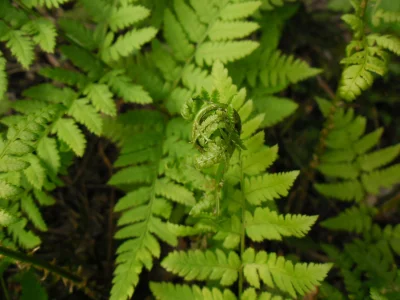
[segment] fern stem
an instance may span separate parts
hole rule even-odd
[[[64,269],[41,260],[35,257],[1,246],[0,247],[0,254],[15,260],[25,263],[29,264],[39,269],[43,269],[58,275],[59,276],[75,283],[76,284],[83,283],[83,279],[75,274],[72,273]]]
[[[240,172],[240,184],[242,196],[241,199],[241,228],[240,249],[240,259],[242,259],[245,248],[245,216],[246,202],[244,190],[244,177],[242,159],[241,154],[241,150],[239,150]],[[242,266],[239,273],[238,295],[239,300],[243,292],[243,285],[244,281],[243,266]]]

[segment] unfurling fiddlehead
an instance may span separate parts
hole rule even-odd
[[[219,95],[216,90],[210,95],[204,89],[199,96],[188,100],[184,105],[182,109],[182,115],[185,119],[193,121],[191,141],[200,153],[194,160],[194,166],[198,169],[208,168],[219,163],[219,166],[215,178],[217,184],[216,193],[216,214],[219,215],[219,203],[220,193],[223,183],[223,177],[228,168],[230,159],[235,149],[244,150],[246,149],[240,137],[241,129],[241,120],[239,114],[231,105],[219,102]],[[191,212],[200,211],[211,204],[210,199],[205,199],[193,208]]]
[[[196,168],[201,169],[210,167],[218,163],[222,163],[224,171],[228,166],[229,161],[236,147],[240,149],[246,149],[240,138],[241,128],[241,120],[236,110],[230,105],[218,102],[219,96],[217,92],[213,92],[211,96],[204,90],[199,96],[193,99],[189,99],[182,108],[182,116],[186,119],[194,119],[193,124],[191,141],[201,153],[195,159],[194,164]],[[200,101],[205,102],[202,107]]]

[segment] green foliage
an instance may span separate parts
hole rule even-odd
[[[386,211],[396,206],[397,196],[385,202],[400,181],[399,144],[389,146],[380,127],[367,134],[368,118],[357,113],[370,114],[368,101],[350,107],[340,99],[351,101],[371,87],[375,78],[396,69],[396,63],[389,67],[390,53],[400,56],[400,42],[393,29],[399,20],[398,12],[389,9],[376,0],[376,8],[361,0],[331,0],[327,6],[334,11],[355,11],[342,17],[352,30],[353,38],[347,47],[343,70],[336,97],[330,102],[321,98],[316,99],[326,121],[315,152],[308,151],[308,142],[314,139],[315,122],[313,106],[305,98],[320,92],[312,83],[305,90],[299,83],[321,74],[322,70],[279,48],[281,35],[292,36],[293,24],[283,31],[287,21],[300,8],[303,17],[313,10],[313,4],[297,4],[295,0],[121,0],[117,1],[95,0],[0,0],[0,121],[0,251],[0,275],[14,284],[2,284],[5,297],[9,288],[22,299],[49,299],[34,271],[3,250],[21,248],[31,260],[49,226],[44,207],[55,204],[59,186],[76,182],[68,170],[76,156],[85,168],[91,153],[85,151],[96,147],[111,174],[111,157],[119,156],[112,163],[114,170],[107,183],[116,202],[107,203],[116,214],[116,231],[109,222],[108,234],[117,240],[114,276],[109,298],[113,300],[145,297],[138,288],[144,273],[153,274],[153,266],[159,264],[169,273],[167,282],[148,282],[155,299],[284,300],[306,298],[339,299],[399,299],[400,281],[396,255],[400,255],[400,228]],[[300,54],[305,44],[310,43],[308,60],[321,51],[328,57],[335,53],[322,48],[309,37],[317,31],[299,32],[299,40],[288,48]],[[292,132],[301,133],[293,139],[313,159],[307,167],[286,142]],[[323,215],[319,224],[324,234],[311,235],[322,239],[314,243],[308,235],[319,216],[304,213]],[[328,85],[335,80],[333,67],[328,83],[318,76],[318,85],[331,94]],[[93,299],[92,283],[84,281],[80,288]],[[271,128],[289,117],[285,130]],[[282,171],[295,162],[303,171]],[[305,116],[307,127],[292,129]],[[320,197],[307,190],[311,180]],[[323,282],[332,267],[332,272],[331,285]],[[332,243],[321,247],[329,259],[317,252],[324,241]],[[319,14],[312,22],[330,22]],[[306,210],[292,210],[294,202],[298,208],[310,203]],[[48,255],[48,247],[41,247],[41,255]],[[111,243],[107,252],[108,260],[113,248]],[[3,272],[13,263],[12,272]],[[322,258],[323,263],[308,262]],[[107,181],[99,168],[99,177]],[[177,277],[192,283],[181,283]],[[48,269],[57,273],[50,263]],[[308,236],[302,243],[296,240]],[[22,285],[15,289],[15,281]],[[290,154],[287,159],[278,156]]]
[[[240,137],[243,141],[243,146],[238,142],[229,160],[215,161],[202,171],[216,181],[215,190],[200,197],[199,201],[192,209],[191,214],[198,216],[197,228],[205,228],[216,233],[214,238],[223,242],[221,246],[211,250],[176,251],[169,254],[162,262],[163,267],[187,280],[215,281],[224,286],[230,286],[239,280],[239,296],[246,281],[251,286],[260,289],[260,279],[269,287],[278,289],[294,298],[310,291],[323,280],[331,266],[327,264],[310,264],[300,263],[294,264],[275,254],[262,251],[257,253],[252,247],[245,247],[243,233],[256,242],[260,242],[266,239],[279,240],[284,236],[303,237],[317,218],[298,215],[281,216],[275,211],[258,206],[265,201],[272,201],[285,195],[299,172],[292,172],[277,174],[270,174],[265,171],[277,157],[276,152],[263,145],[264,134],[258,131],[264,115],[251,115],[251,100],[246,101],[246,93],[235,86],[227,75],[227,71],[219,62],[213,65],[214,89],[211,94],[213,102],[196,107],[196,100],[189,100],[183,111],[186,117],[192,113],[196,115],[193,125],[193,135],[202,137],[213,124],[220,124],[217,128],[230,128],[230,118],[212,111],[217,107],[228,107],[237,112],[243,125]],[[204,122],[207,126],[197,123],[196,118],[203,115],[204,111],[212,112]],[[174,234],[190,235],[190,229],[183,230],[172,226]],[[254,167],[253,156],[257,156],[264,163]],[[156,296],[162,298],[158,293],[159,285],[152,285],[152,291]],[[169,286],[170,294],[182,288]],[[223,170],[220,166],[229,162],[229,168]],[[191,294],[197,287],[185,290]],[[240,253],[234,250],[240,245]],[[212,213],[216,204],[217,209]],[[204,165],[197,167],[203,169]],[[225,143],[230,141],[220,140]],[[246,292],[247,296],[252,292]],[[219,179],[222,175],[224,180]]]
[[[389,187],[399,180],[398,165],[384,167],[391,163],[400,153],[400,145],[391,146],[370,152],[370,150],[378,145],[380,137],[384,130],[380,128],[368,134],[365,134],[366,118],[359,116],[354,116],[354,110],[350,109],[346,110],[341,108],[337,109],[333,117],[333,128],[326,139],[327,150],[321,158],[321,162],[318,168],[320,172],[330,179],[328,183],[323,183],[315,184],[315,188],[322,194],[328,197],[332,197],[344,201],[354,201],[361,202],[367,193],[374,194],[378,194],[380,188]],[[322,107],[329,107],[327,100],[319,99],[318,104]]]
[[[258,47],[258,43],[252,40],[244,39],[259,28],[257,23],[245,19],[255,13],[261,4],[258,0],[241,3],[231,0],[206,0],[198,1],[176,0],[171,2],[169,7],[164,10],[162,39],[153,40],[151,53],[140,59],[142,66],[133,68],[131,72],[144,86],[151,94],[154,100],[167,99],[166,106],[170,113],[175,114],[180,112],[183,103],[195,93],[199,93],[203,87],[209,90],[212,81],[207,66],[211,66],[217,60],[226,63],[240,59],[248,55]],[[161,82],[155,86],[154,82]]]
[[[365,90],[372,86],[375,75],[383,76],[387,71],[388,62],[389,62],[387,50],[399,56],[400,52],[400,38],[390,35],[372,34],[366,35],[365,30],[366,25],[363,18],[365,9],[360,8],[361,0],[356,0],[352,2],[356,14],[345,14],[342,18],[351,28],[354,33],[354,39],[347,45],[346,52],[346,57],[340,62],[345,65],[338,91],[340,96],[347,101],[352,101]],[[380,18],[381,10],[378,10],[378,21]]]

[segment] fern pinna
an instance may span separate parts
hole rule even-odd
[[[196,150],[187,143],[189,136],[188,127],[178,117],[168,121],[159,113],[154,111],[139,111],[127,114],[121,121],[127,123],[114,125],[127,128],[134,133],[130,139],[122,141],[121,155],[114,165],[123,168],[111,178],[110,183],[118,186],[128,192],[117,204],[116,211],[123,211],[118,223],[121,227],[116,234],[116,238],[125,240],[119,247],[111,299],[124,299],[132,295],[142,269],[152,267],[154,258],[160,255],[159,239],[176,247],[178,236],[194,235],[207,232],[216,232],[215,238],[222,241],[222,247],[209,250],[174,251],[161,262],[166,269],[189,280],[208,280],[217,281],[224,286],[230,286],[239,280],[240,293],[195,287],[166,285],[162,283],[152,283],[151,288],[157,299],[176,299],[183,289],[189,294],[202,294],[206,300],[223,294],[234,299],[236,294],[245,299],[255,299],[260,295],[275,295],[282,294],[293,298],[310,292],[326,275],[330,268],[330,264],[316,264],[294,263],[281,256],[245,247],[246,236],[255,243],[266,239],[279,240],[286,236],[304,236],[316,220],[315,216],[288,215],[282,216],[277,213],[272,201],[286,195],[298,172],[272,174],[264,173],[277,157],[277,147],[264,147],[264,133],[258,130],[264,115],[252,115],[253,105],[251,100],[247,101],[245,89],[238,91],[221,63],[214,63],[212,74],[214,88],[202,93],[200,97],[211,95],[209,100],[229,106],[239,114],[242,124],[241,138],[246,151],[236,149],[229,160],[229,167],[220,181],[218,166],[208,168],[201,172],[193,167]],[[204,121],[202,139],[215,138],[211,132],[224,135],[220,131],[228,129],[229,114],[224,118],[216,118],[217,122]],[[175,225],[168,222],[174,204],[186,206],[188,226]],[[221,214],[214,214],[217,201],[221,202]],[[221,194],[210,192],[210,185],[219,190],[222,183]],[[167,129],[178,126],[182,127],[179,131]],[[206,151],[215,151],[212,147]],[[239,247],[239,252],[234,251]]]

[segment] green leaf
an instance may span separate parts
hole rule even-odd
[[[293,264],[291,261],[287,260],[282,256],[278,256],[274,253],[267,254],[264,250],[257,253],[251,248],[247,248],[243,255],[244,274],[249,284],[257,288],[260,288],[260,279],[270,288],[277,288],[282,291],[290,294],[293,298],[297,298],[297,294],[303,295],[315,289],[326,276],[333,264],[319,264],[309,263],[311,264],[301,263]]]
[[[390,167],[383,169],[374,171],[368,174],[362,174],[362,182],[365,189],[370,193],[374,194],[378,194],[380,188],[388,188],[400,181],[400,164],[397,164]]]
[[[4,208],[0,208],[0,226],[6,227],[12,224],[18,220],[18,218],[13,214],[6,209]]]
[[[45,181],[46,176],[46,172],[37,156],[30,154],[24,159],[29,163],[29,167],[27,167],[24,171],[24,173],[28,181],[31,185],[37,189],[42,189]]]
[[[372,223],[372,211],[364,206],[358,207],[354,206],[347,209],[342,212],[337,216],[326,220],[321,222],[321,226],[331,229],[336,230],[341,230],[351,232],[361,233],[370,230]]]
[[[23,30],[28,30],[26,31],[33,35],[33,41],[41,47],[43,51],[53,53],[55,47],[56,41],[56,37],[57,33],[54,25],[50,20],[40,18],[32,20],[23,27]]]
[[[248,55],[254,51],[259,45],[257,42],[251,41],[231,41],[227,42],[206,42],[200,45],[196,52],[195,57],[196,61],[199,66],[203,66],[204,62],[208,65],[212,65],[216,61],[220,61],[224,63],[232,62]]]
[[[113,99],[113,95],[110,91],[107,85],[103,84],[90,84],[84,91],[88,98],[93,104],[97,110],[111,116],[116,116],[117,111],[116,106]]]
[[[55,138],[44,137],[40,139],[40,140],[37,147],[37,153],[38,155],[47,167],[51,170],[53,174],[57,174],[59,169],[61,165],[60,160],[60,156],[57,148],[57,144]]]
[[[131,54],[136,50],[139,50],[142,46],[150,41],[154,38],[157,33],[157,29],[150,27],[139,29],[134,29],[128,32],[124,35],[118,37],[117,41],[109,48],[105,49],[105,53],[103,54],[106,59],[111,58],[111,60],[117,60],[123,57],[129,56]]]
[[[11,51],[11,52],[21,64],[27,70],[34,58],[34,47],[32,42],[22,31],[16,30],[10,30],[6,36],[6,40],[8,40],[6,44]]]
[[[292,172],[273,174],[266,174],[262,176],[253,177],[245,179],[245,185],[244,190],[246,199],[253,205],[258,205],[265,201],[270,201],[279,198],[283,196],[287,196],[289,190],[299,173],[298,171],[290,171]]]
[[[73,120],[69,119],[61,118],[55,124],[53,129],[53,133],[56,133],[59,139],[63,141],[79,156],[83,156],[86,145],[86,141],[84,135]]]
[[[0,160],[0,172],[7,172],[18,171],[26,169],[29,165],[30,164],[16,157],[11,156],[7,155],[4,155]]]
[[[152,292],[156,299],[163,300],[191,299],[198,300],[237,300],[236,296],[229,290],[225,289],[222,291],[216,288],[209,288],[205,287],[201,288],[196,285],[181,285],[163,282],[162,283],[150,282],[150,288]]]
[[[262,123],[261,122],[261,127],[270,127],[282,121],[296,111],[298,107],[298,104],[291,100],[287,98],[283,98],[272,96],[267,96],[263,97],[255,97],[254,102],[257,111],[264,114],[264,119]]]
[[[206,27],[202,23],[196,13],[190,6],[186,4],[184,0],[174,0],[174,8],[178,18],[183,28],[186,32],[189,38],[193,42],[199,42],[203,38],[206,31]],[[180,31],[179,32],[180,35]]]
[[[317,184],[314,185],[317,191],[327,197],[332,197],[344,201],[356,201],[358,202],[362,200],[364,196],[364,192],[363,188],[361,184],[358,180],[353,180],[351,181],[347,181],[335,183]]]
[[[0,199],[10,199],[17,196],[20,192],[20,190],[18,187],[11,184],[3,180],[0,180]]]
[[[111,30],[115,31],[123,29],[148,17],[150,13],[149,9],[139,5],[135,6],[129,5],[128,6],[124,6],[116,10],[112,11],[111,16],[109,20],[109,25]]]
[[[189,58],[192,54],[194,50],[193,44],[192,46],[184,33],[183,29],[172,12],[167,8],[164,13],[164,36],[167,42],[171,47],[176,58],[181,61],[184,61]]]
[[[224,20],[233,20],[245,18],[252,15],[261,5],[261,1],[246,1],[248,2],[240,3],[230,3],[223,8],[220,14],[221,18]]]
[[[191,206],[195,205],[196,201],[192,192],[180,185],[178,185],[164,178],[156,181],[155,186],[155,193],[176,202],[184,205]]]
[[[290,214],[283,216],[278,214],[274,211],[272,211],[268,208],[262,208],[258,207],[254,212],[254,215],[247,211],[245,215],[245,228],[247,236],[249,236],[251,240],[259,242],[265,239],[270,240],[282,240],[282,236],[287,236],[304,237],[318,218],[315,216],[291,215]]]
[[[185,252],[183,251],[175,251],[169,254],[162,262],[162,266],[172,273],[177,274],[187,280],[219,280],[221,285],[232,285],[237,280],[239,268],[241,264],[239,258],[235,252],[231,252],[227,255],[221,250],[217,249],[215,252],[208,250],[204,252],[197,250],[193,250]]]
[[[122,97],[125,102],[130,102],[134,103],[145,104],[152,103],[152,99],[148,93],[140,86],[132,83],[129,77],[123,75],[111,74],[107,79],[111,90],[119,96]]]
[[[88,50],[92,50],[96,48],[96,42],[93,36],[92,31],[85,27],[84,24],[76,20],[68,19],[59,19],[58,24],[61,28],[66,34],[66,36],[75,42],[79,45]]]
[[[21,199],[21,208],[32,222],[35,226],[38,229],[42,231],[47,231],[47,226],[40,212],[39,207],[35,204],[33,199],[31,195],[24,195]]]
[[[231,40],[245,37],[249,35],[259,28],[258,24],[253,22],[239,21],[216,21],[213,25],[208,32],[208,35],[211,41],[220,41]]]
[[[389,163],[393,161],[400,153],[400,144],[398,144],[367,154],[366,154],[358,158],[358,162],[362,170],[367,171],[372,171]]]
[[[84,125],[92,132],[100,136],[102,132],[102,121],[101,117],[92,106],[88,104],[88,99],[79,99],[74,101],[69,110],[68,114],[74,118],[80,123]]]
[[[324,163],[319,165],[318,170],[326,176],[336,177],[340,178],[351,179],[355,179],[359,176],[360,172],[357,165],[350,163]]]

